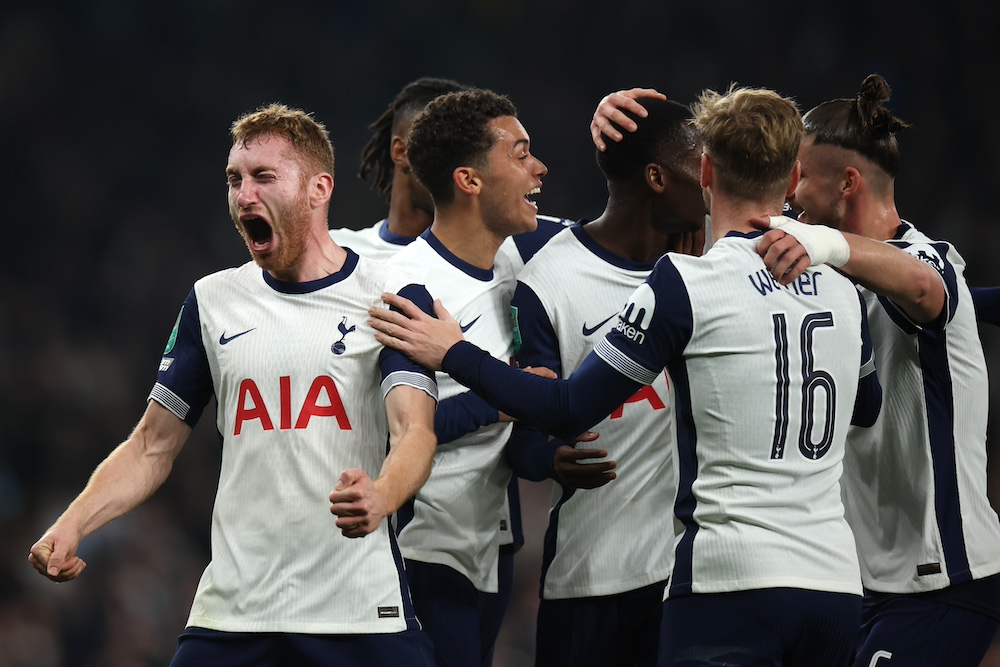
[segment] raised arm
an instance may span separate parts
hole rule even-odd
[[[95,470],[85,488],[57,520],[31,548],[28,560],[37,571],[54,581],[67,581],[78,577],[86,565],[76,554],[80,541],[94,531],[138,506],[158,489],[168,476],[175,458],[190,435],[191,427],[155,401],[150,401],[143,416],[129,437],[114,450]]]

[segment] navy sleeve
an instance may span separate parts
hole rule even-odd
[[[546,367],[562,377],[561,358],[557,336],[546,312],[537,296],[529,286],[518,282],[512,301],[511,308],[515,325],[516,339],[520,341],[516,359],[519,367]],[[517,476],[532,481],[554,478],[553,459],[556,449],[566,442],[560,439],[550,440],[548,434],[535,426],[519,421],[515,425],[506,447],[506,458]]]
[[[977,321],[987,323],[996,326],[1000,326],[1000,286],[995,287],[983,288],[970,288],[976,312]]]
[[[484,399],[472,392],[465,392],[440,401],[435,413],[434,428],[439,444],[447,443],[457,439],[462,436],[499,421],[499,411],[487,403]]]
[[[863,297],[859,292],[859,299],[862,317],[861,322],[862,349],[860,374],[858,390],[851,422],[855,426],[868,427],[873,426],[880,412],[882,401],[882,389],[879,381],[874,359],[874,350],[869,327],[866,304]]]
[[[149,396],[149,400],[155,400],[193,428],[210,400],[214,394],[214,386],[201,333],[200,318],[196,294],[193,288],[184,301],[161,358],[156,382]]]
[[[564,438],[573,438],[600,421],[635,393],[642,385],[616,371],[593,352],[587,356],[579,369],[568,380],[553,380],[527,373],[503,363],[469,342],[463,341],[451,347],[443,359],[443,370],[502,411]]]
[[[551,438],[539,428],[518,420],[515,424],[505,450],[508,463],[516,476],[531,481],[541,481],[555,478],[553,462],[556,450],[568,442],[557,438]]]
[[[405,383],[414,386],[419,387],[437,399],[437,387],[434,373],[415,363],[402,353],[385,346],[381,351],[379,357],[379,366],[384,387],[386,382],[391,382],[390,376],[394,374],[400,374],[409,378]],[[433,299],[423,285],[410,284],[399,290],[398,294],[410,300],[424,312],[434,317]],[[402,312],[394,307],[395,312]]]

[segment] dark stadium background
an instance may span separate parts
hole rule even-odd
[[[41,579],[26,563],[28,548],[83,485],[92,469],[130,430],[143,410],[166,336],[194,279],[246,260],[246,251],[227,218],[223,173],[232,119],[264,102],[279,101],[311,110],[329,127],[339,164],[330,224],[363,227],[381,218],[386,204],[355,176],[367,128],[403,84],[423,75],[446,76],[511,95],[533,140],[533,150],[550,168],[539,203],[543,212],[574,218],[599,215],[605,198],[587,129],[593,107],[607,91],[652,85],[687,103],[703,88],[739,84],[771,87],[796,99],[804,110],[830,97],[853,96],[866,73],[880,72],[895,89],[890,107],[915,127],[903,136],[903,164],[897,195],[900,213],[928,233],[954,242],[967,259],[970,285],[1000,284],[994,252],[1000,245],[995,195],[999,183],[1000,5],[982,2],[912,3],[901,0],[839,3],[719,2],[471,0],[467,2],[260,3],[214,0],[150,3],[100,0],[76,3],[6,3],[0,13],[0,132],[5,175],[1,182],[5,245],[0,284],[0,665],[129,667],[167,664],[207,555],[209,523],[220,457],[211,410],[183,452],[168,483],[142,508],[87,539],[80,551],[90,564],[81,580],[57,586]],[[530,664],[541,536],[549,487],[523,483],[529,544],[518,557],[517,584],[497,654],[497,667]],[[983,330],[990,368],[1000,374],[1000,331]],[[1000,501],[1000,481],[993,471],[993,498]],[[1000,665],[1000,650],[983,664]]]

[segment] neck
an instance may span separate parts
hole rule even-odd
[[[601,246],[615,255],[634,262],[646,263],[654,261],[669,250],[669,235],[654,226],[652,206],[648,201],[636,198],[625,198],[623,204],[620,198],[611,197],[608,201],[607,207],[602,215],[585,226],[587,233]]]
[[[712,195],[711,208],[711,220],[713,243],[724,237],[730,232],[747,233],[758,231],[749,221],[753,218],[775,216],[780,215],[783,207],[783,201],[766,202],[762,201],[751,201],[720,196],[717,192]]]
[[[902,221],[895,206],[894,198],[891,194],[885,197],[869,197],[867,201],[851,200],[848,203],[845,219],[841,226],[842,230],[882,241],[892,239]]]
[[[452,253],[460,259],[478,268],[486,270],[492,269],[497,251],[506,238],[499,238],[488,229],[481,218],[475,212],[456,205],[443,209],[437,207],[431,229],[435,237]]]
[[[390,232],[404,237],[415,238],[430,226],[433,220],[433,212],[419,207],[415,204],[408,188],[398,186],[395,182],[390,192],[389,210],[387,214],[387,224]]]
[[[330,236],[327,228],[324,223],[322,229],[314,225],[306,242],[304,251],[296,263],[289,267],[278,270],[268,270],[269,274],[276,279],[287,282],[307,282],[322,279],[342,269],[347,257],[346,251],[335,243]]]

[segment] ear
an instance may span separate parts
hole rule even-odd
[[[309,202],[312,208],[318,208],[328,203],[334,189],[334,179],[332,175],[323,171],[312,178],[309,191]]]
[[[712,186],[713,174],[713,167],[711,159],[704,151],[701,156],[701,187],[706,188]]]
[[[796,189],[801,176],[801,164],[797,159],[791,173],[791,179],[785,194],[785,201],[792,197]]]
[[[669,176],[666,170],[661,166],[655,163],[651,163],[646,165],[644,172],[644,177],[647,187],[657,194],[662,194],[666,188]]]
[[[847,198],[858,193],[862,184],[862,176],[859,170],[854,167],[846,167],[842,175],[841,192],[843,198]]]
[[[393,135],[391,139],[390,148],[390,154],[392,162],[397,166],[407,166],[408,162],[406,154],[407,143],[405,137],[398,135]]]
[[[477,195],[481,192],[483,181],[481,174],[475,168],[467,167],[458,167],[453,172],[453,182],[460,192],[470,195]]]

